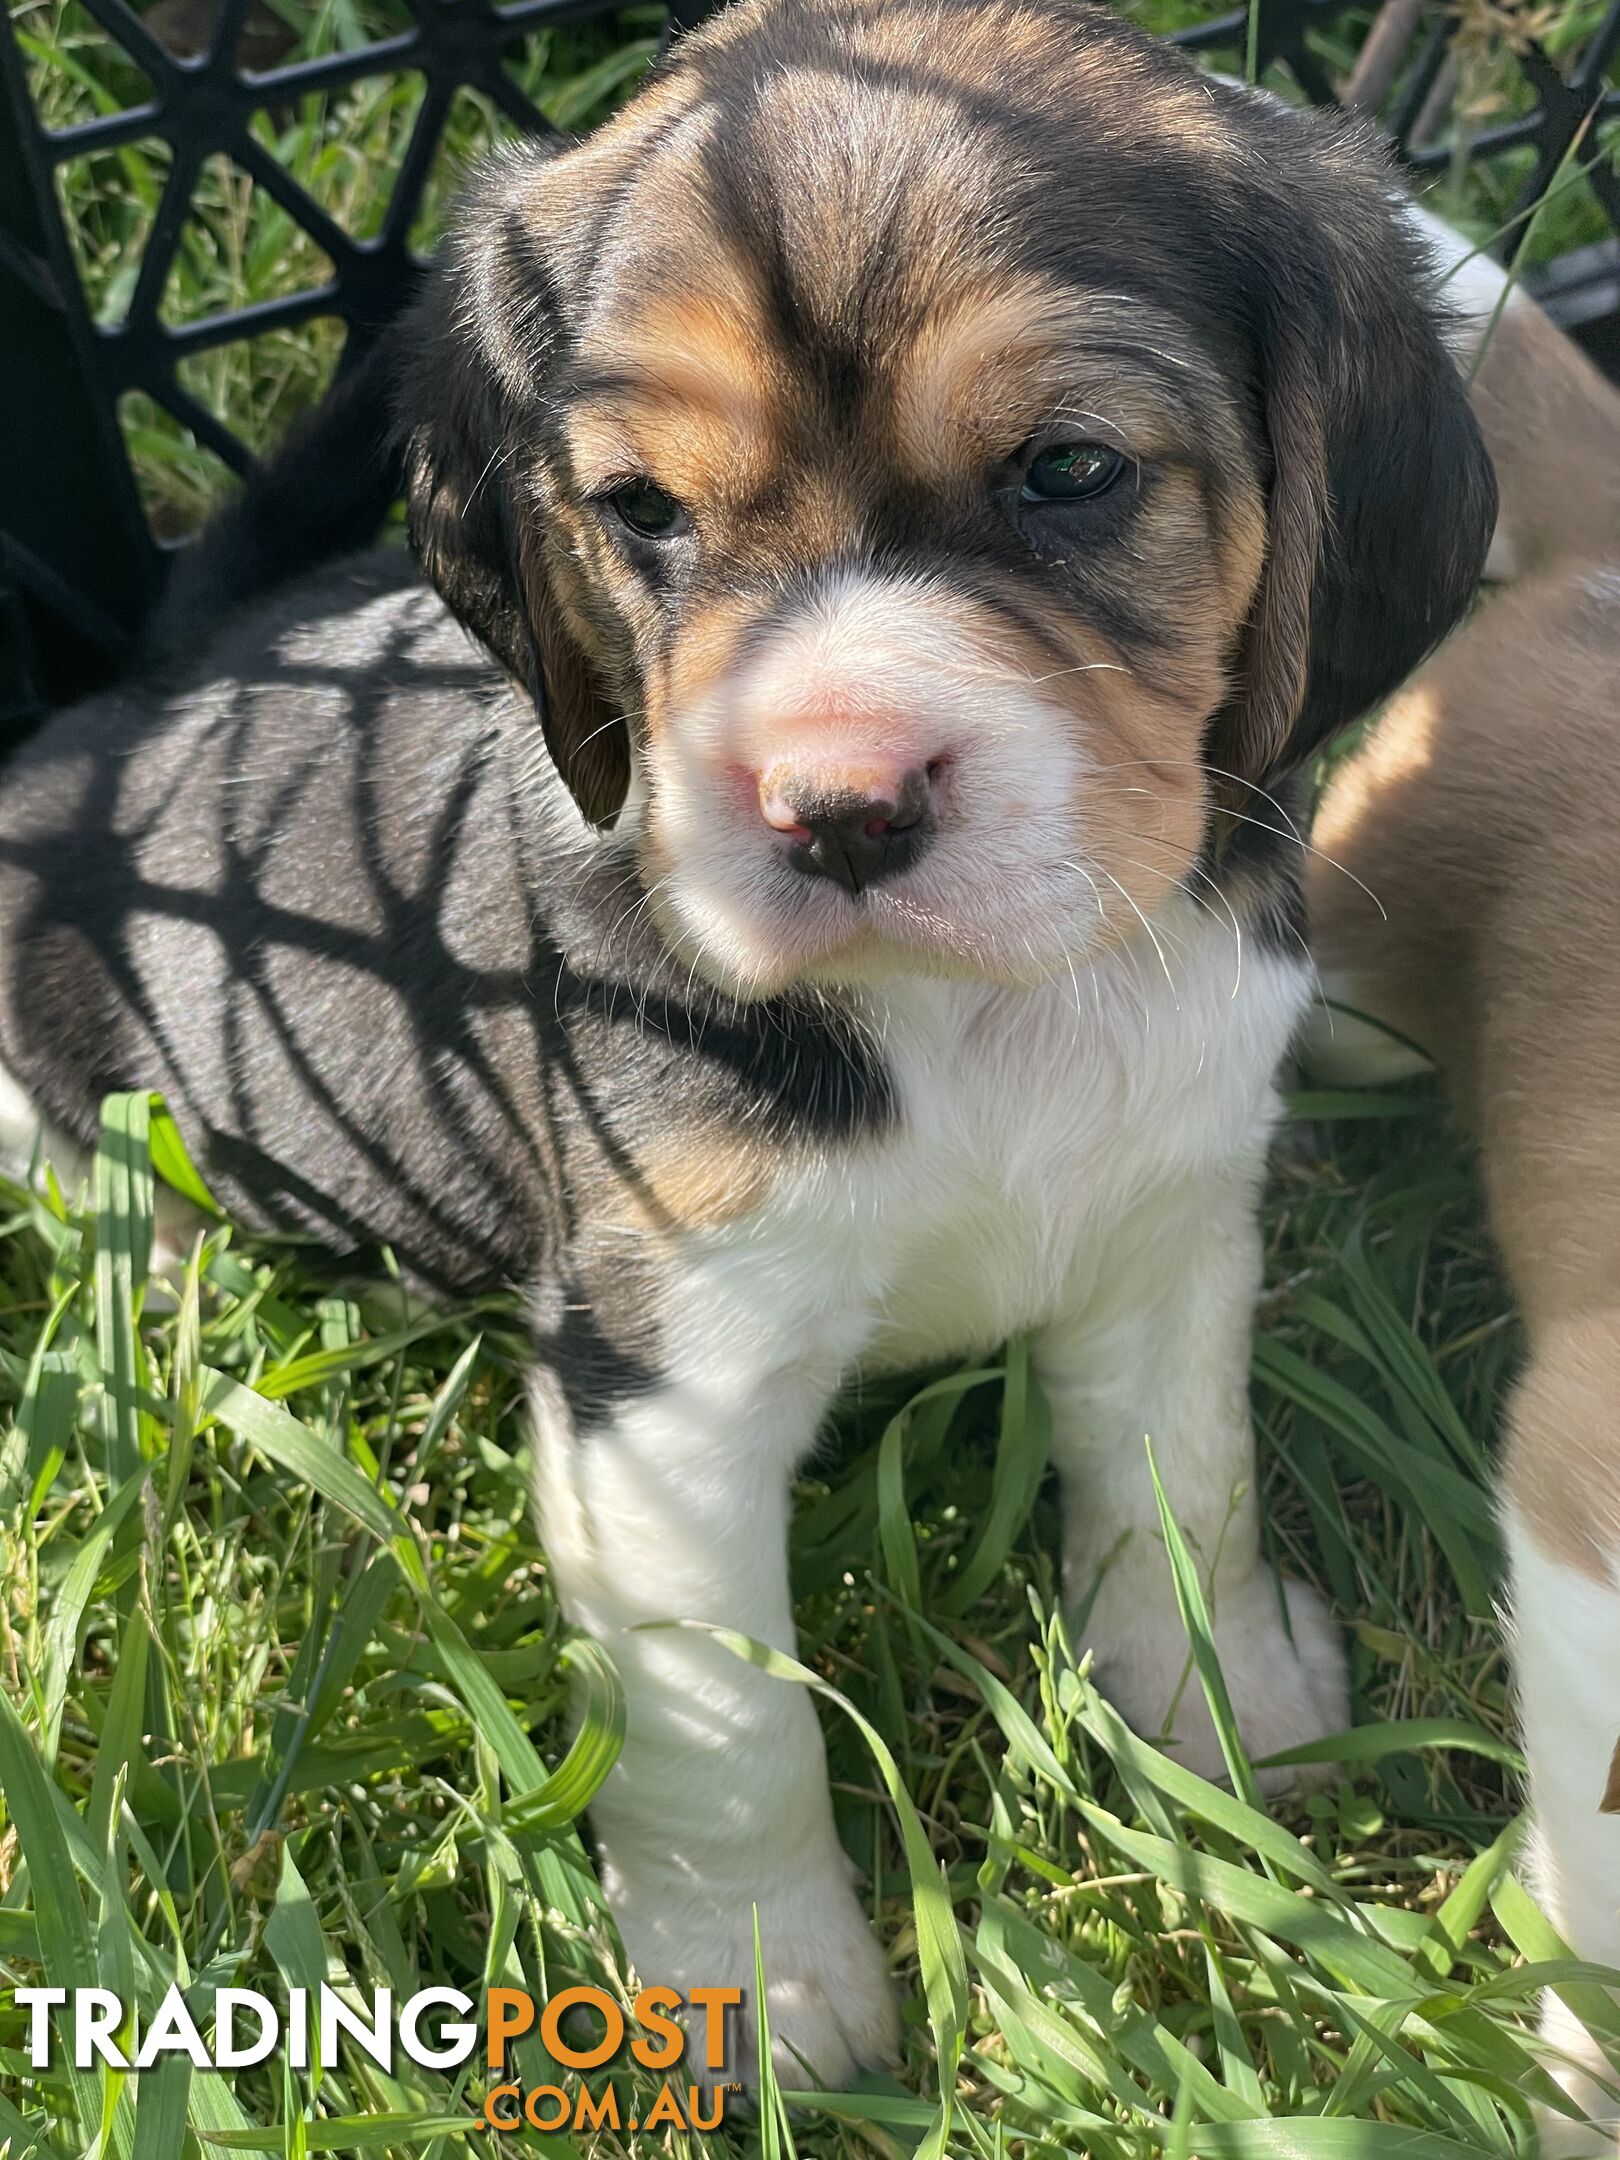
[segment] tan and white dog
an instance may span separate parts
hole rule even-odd
[[[1476,402],[1500,477],[1501,515],[1490,571],[1516,583],[1484,606],[1384,713],[1365,749],[1336,775],[1316,819],[1308,889],[1314,941],[1328,994],[1432,1055],[1478,1139],[1494,1231],[1530,1336],[1530,1357],[1509,1405],[1501,1508],[1510,1562],[1512,1643],[1539,1852],[1539,1886],[1550,1916],[1581,1957],[1620,1968],[1620,1251],[1620,396],[1531,304],[1516,294],[1504,309],[1476,382]],[[1549,1996],[1544,2023],[1556,2076],[1600,2130],[1552,2116],[1543,2123],[1544,2147],[1564,2153],[1612,2148],[1620,2105],[1602,2051],[1564,2004]],[[1340,1012],[1310,1028],[1306,1055],[1319,1076],[1358,1081],[1395,1078],[1425,1066],[1417,1050]],[[1495,309],[1502,274],[1471,262],[1456,281],[1476,329]]]

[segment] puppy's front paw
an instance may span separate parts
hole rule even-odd
[[[784,2087],[838,2090],[850,2084],[860,2069],[890,2066],[899,2058],[899,2024],[892,1983],[869,1923],[852,1890],[842,1853],[817,1868],[797,1870],[787,1861],[773,1880],[763,1883],[727,1868],[705,1878],[676,1871],[660,1860],[646,1869],[604,1869],[604,1885],[640,1980],[680,1987],[740,1987],[744,2008],[728,2022],[728,2058],[722,2069],[703,2071],[714,2082],[736,2079],[752,2083],[756,2074],[754,1912],[757,1906],[774,2068]],[[705,2070],[696,2043],[689,2057],[695,2070]]]
[[[780,2083],[787,2089],[814,2088],[837,2091],[851,2084],[862,2069],[893,2068],[899,2058],[899,2022],[892,1984],[870,1927],[856,1908],[856,1928],[842,1944],[825,1938],[785,1957],[772,1955],[761,1914],[773,2064]],[[754,2033],[747,2031],[743,2075],[751,2079],[756,2072]]]
[[[1581,2111],[1584,2121],[1539,2104],[1535,2110],[1542,2160],[1589,2160],[1589,2156],[1613,2156],[1620,2151],[1620,2101],[1615,2095],[1616,2075],[1598,2042],[1559,1998],[1549,1992],[1544,1998],[1540,2035],[1548,2050],[1546,2065],[1554,2080]]]
[[[1288,1619],[1285,1625],[1270,1572],[1258,1569],[1248,1583],[1222,1590],[1213,1618],[1215,1644],[1240,1733],[1252,1760],[1346,1729],[1350,1721],[1347,1670],[1339,1631],[1323,1598],[1307,1585],[1289,1580],[1284,1586]],[[1227,1782],[1225,1761],[1199,1676],[1189,1668],[1190,1648],[1176,1609],[1137,1597],[1134,1608],[1125,1576],[1103,1583],[1084,1637],[1096,1651],[1096,1681],[1139,1733],[1161,1740],[1166,1752],[1208,1780]],[[1322,1771],[1282,1768],[1258,1773],[1262,1789],[1276,1794],[1320,1778]]]

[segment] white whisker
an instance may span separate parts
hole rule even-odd
[[[1105,869],[1102,874],[1118,891],[1141,923],[1153,945],[1166,981],[1171,993],[1174,1009],[1179,1013],[1180,1005],[1164,948],[1150,921],[1124,886]]]

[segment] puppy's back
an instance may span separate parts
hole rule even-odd
[[[1494,320],[1487,313],[1481,331],[1489,340],[1472,385],[1471,402],[1486,438],[1498,476],[1501,512],[1486,575],[1499,583],[1538,573],[1561,560],[1620,561],[1620,392],[1521,289],[1514,287]]]

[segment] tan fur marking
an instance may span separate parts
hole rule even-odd
[[[753,428],[713,408],[683,407],[670,398],[625,398],[612,412],[578,413],[568,424],[569,445],[581,487],[593,492],[644,473],[694,513],[744,494],[758,486],[771,469],[768,447]]]
[[[582,399],[569,418],[568,437],[579,480],[586,488],[599,487],[630,472],[645,471],[689,505],[758,487],[778,455],[777,383],[756,311],[739,283],[736,293],[649,302],[630,325],[613,325],[604,340],[606,366],[622,381]]]
[[[624,1183],[631,1219],[637,1227],[663,1232],[721,1227],[762,1206],[781,1167],[781,1156],[734,1133],[718,1132],[695,1138],[666,1154],[642,1153]]]
[[[1056,606],[1042,620],[1047,638],[1071,661],[1055,664],[1051,648],[1010,629],[1004,618],[984,614],[966,600],[955,607],[963,628],[984,650],[986,661],[1009,676],[1040,682],[1046,695],[1066,710],[1086,763],[1073,808],[1077,830],[1084,831],[1086,857],[1103,871],[1103,915],[1117,939],[1141,930],[1135,906],[1147,915],[1190,872],[1202,845],[1206,819],[1207,776],[1200,755],[1204,716],[1219,702],[1223,686],[1222,656],[1235,626],[1213,589],[1201,620],[1190,625],[1177,657],[1178,679],[1167,695],[1148,689],[1097,636]]]
[[[734,413],[740,405],[756,420],[769,399],[776,379],[752,277],[723,265],[711,267],[711,275],[724,281],[707,292],[650,298],[638,306],[633,321],[615,327],[613,363],[641,376],[649,394],[720,413]]]
[[[947,310],[938,311],[925,325],[901,363],[894,394],[897,447],[903,459],[924,478],[948,476],[970,462],[982,463],[1014,450],[1030,426],[1042,418],[1036,384],[1021,379],[1052,346],[1051,317],[1057,295],[1046,280],[1022,279],[971,293]]]
[[[1221,568],[1227,601],[1237,622],[1243,620],[1259,582],[1264,565],[1267,537],[1264,503],[1257,485],[1250,479],[1247,484],[1232,487],[1220,507],[1219,521],[1222,528]]]
[[[1604,1794],[1599,1806],[1599,1811],[1608,1814],[1620,1814],[1620,1743],[1617,1743],[1609,1765]]]
[[[1013,453],[1037,427],[1055,417],[1139,458],[1160,457],[1173,462],[1187,422],[1186,406],[1175,407],[1155,380],[1131,364],[1129,345],[1150,346],[1185,357],[1189,388],[1207,380],[1207,364],[1187,344],[1184,326],[1137,302],[1123,310],[1116,296],[1081,293],[1039,277],[1001,277],[983,281],[959,299],[934,309],[897,362],[893,394],[896,441],[900,457],[924,479],[949,479]]]
[[[1620,1306],[1545,1324],[1537,1332],[1530,1361],[1511,1402],[1504,1476],[1506,1491],[1543,1553],[1599,1582],[1612,1582],[1620,1543]]]
[[[728,598],[691,616],[673,650],[667,680],[651,686],[648,707],[648,725],[655,733],[684,704],[697,701],[719,682],[734,661],[740,641],[757,610],[757,601]]]
[[[1448,709],[1440,664],[1425,672],[1387,708],[1359,754],[1342,766],[1317,812],[1311,838],[1314,851],[1307,884],[1313,948],[1324,970],[1350,973],[1355,983],[1353,1002],[1432,1054],[1449,1057],[1454,1087],[1466,1091],[1473,1063],[1465,1023],[1457,1008],[1461,981],[1451,938],[1436,921],[1428,938],[1413,938],[1409,895],[1396,854],[1390,805],[1419,805],[1430,798],[1425,781],[1443,739]],[[1441,876],[1451,873],[1453,849],[1442,857]]]
[[[1517,291],[1498,320],[1471,395],[1497,470],[1500,495],[1498,538],[1493,555],[1513,577],[1534,573],[1560,557],[1615,560],[1620,553],[1620,393],[1522,291]]]
[[[794,413],[792,381],[766,317],[755,271],[729,256],[717,236],[701,246],[701,283],[682,293],[662,292],[638,299],[633,311],[598,324],[583,354],[585,367],[598,360],[608,380],[576,402],[566,425],[577,481],[587,489],[606,487],[627,474],[646,472],[690,510],[712,545],[726,548],[742,571],[754,568],[738,546],[737,521],[784,472],[784,445]],[[788,568],[819,548],[837,550],[859,531],[860,500],[836,475],[811,468],[794,477],[791,519],[778,537]]]
[[[1190,703],[1152,695],[1128,677],[1100,673],[1091,680],[1081,732],[1098,770],[1083,783],[1075,807],[1076,820],[1088,834],[1088,853],[1109,880],[1100,895],[1104,917],[1118,939],[1141,930],[1137,910],[1149,917],[1191,872],[1203,844],[1207,815],[1207,776],[1199,755],[1202,728],[1196,716],[1218,702],[1220,677],[1218,650],[1206,653],[1205,697]]]
[[[1614,835],[1620,828],[1615,686],[1620,680],[1620,568],[1573,564],[1493,598],[1384,717],[1369,748],[1336,778],[1317,821],[1316,843],[1366,885],[1384,909],[1318,858],[1309,869],[1309,899],[1320,963],[1348,977],[1354,1002],[1433,1052],[1480,1139],[1492,1223],[1531,1336],[1532,1357],[1511,1411],[1506,1485],[1540,1546],[1557,1559],[1603,1581],[1620,1561],[1620,901],[1614,874]]]

